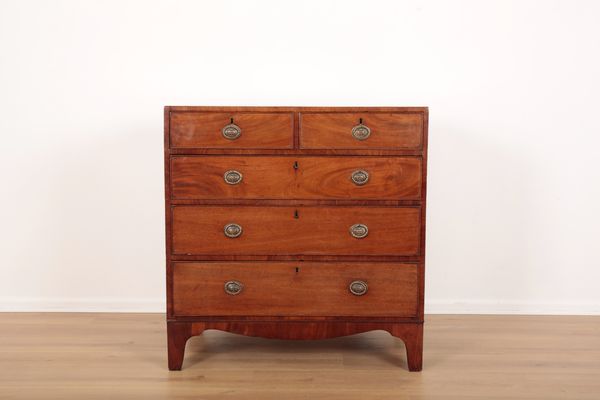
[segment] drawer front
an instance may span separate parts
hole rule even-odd
[[[300,118],[300,147],[307,149],[383,149],[387,150],[396,149],[418,150],[422,148],[423,132],[423,115],[419,113],[301,113]]]
[[[420,207],[333,207],[317,206],[311,207],[237,206],[176,206],[172,208],[172,248],[175,255],[214,255],[218,254],[237,255],[292,255],[296,254],[315,255],[382,255],[405,256],[418,255],[420,251]]]
[[[172,198],[177,199],[372,199],[395,200],[419,200],[421,195],[421,158],[412,157],[287,157],[279,156],[257,157],[217,156],[178,156],[171,159]]]
[[[417,315],[418,295],[418,266],[414,264],[382,263],[280,263],[273,262],[188,263],[173,263],[173,302],[175,315],[182,316],[368,316],[412,317]],[[357,282],[352,288],[356,294],[351,293],[350,286],[355,281],[365,282],[366,286]]]
[[[288,149],[293,147],[293,113],[227,113],[213,112],[207,113],[185,112],[173,112],[170,118],[170,143],[172,148],[218,148],[231,149],[242,148],[277,149]]]

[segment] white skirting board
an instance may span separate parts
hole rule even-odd
[[[165,300],[151,299],[56,299],[27,298],[23,299],[0,299],[0,312],[112,312],[162,313],[166,312],[166,305]]]
[[[600,304],[580,302],[566,303],[555,303],[477,300],[425,300],[425,314],[502,314],[553,315],[600,315]],[[0,312],[116,312],[163,313],[166,309],[165,301],[157,299],[62,299],[28,298],[1,298],[0,303]]]
[[[560,303],[505,301],[483,300],[425,300],[425,314],[488,314],[541,315],[600,315],[600,304],[582,302]]]

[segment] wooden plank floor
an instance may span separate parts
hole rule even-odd
[[[403,342],[381,331],[322,341],[283,341],[244,337],[212,330],[189,340],[182,372],[168,372],[166,364],[166,341],[164,316],[157,314],[60,314],[0,313],[0,399],[287,399],[511,399],[600,399],[600,317],[554,316],[426,316],[424,370],[420,373],[407,372]]]

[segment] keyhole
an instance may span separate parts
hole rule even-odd
[[[296,170],[299,168],[298,161],[295,161],[293,165],[293,168]]]
[[[295,272],[298,273],[299,273],[299,267],[295,267]]]
[[[299,215],[298,210],[295,210],[294,214],[294,218],[297,219],[299,218]]]

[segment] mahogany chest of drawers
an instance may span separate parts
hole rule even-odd
[[[385,330],[405,342],[408,366],[411,371],[421,370],[423,337],[426,170],[428,108],[199,107],[165,107],[165,178],[168,362],[170,370],[181,370],[186,340],[211,328],[245,335],[290,339],[321,339],[375,330]]]

